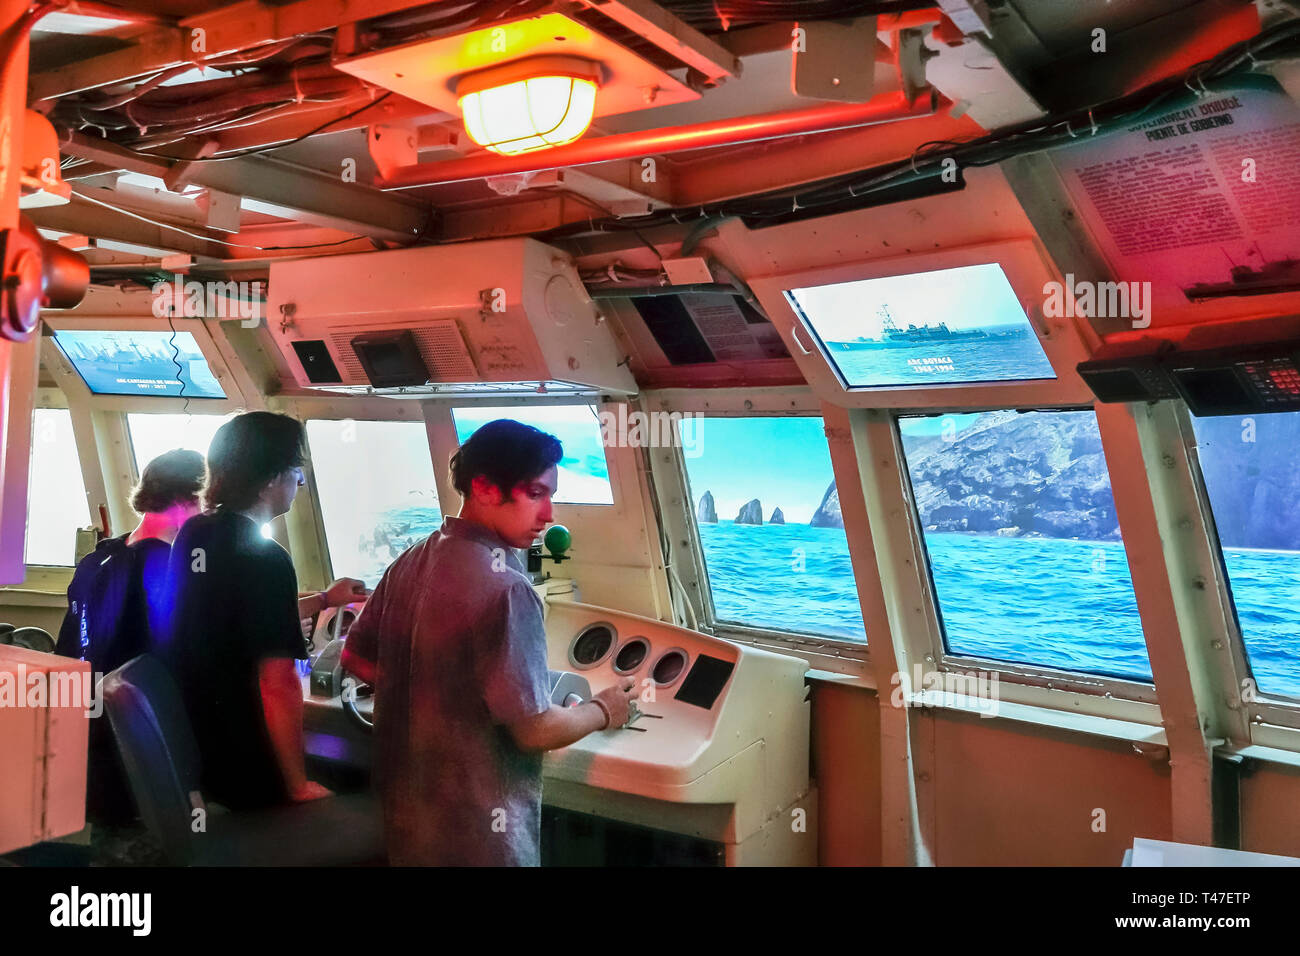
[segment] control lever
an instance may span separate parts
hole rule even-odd
[[[571,672],[555,671],[549,671],[551,690],[551,700],[553,704],[566,707],[576,706],[588,700],[593,696],[590,685],[586,678]]]

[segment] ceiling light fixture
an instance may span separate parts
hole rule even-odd
[[[512,155],[563,145],[579,139],[588,129],[593,119],[601,71],[598,64],[578,58],[559,56],[537,56],[466,74],[457,84],[456,93],[467,133],[475,143],[499,154]]]

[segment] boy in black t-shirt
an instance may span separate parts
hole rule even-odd
[[[201,754],[204,795],[236,810],[325,797],[330,791],[306,778],[303,758],[302,684],[294,661],[307,657],[299,621],[323,608],[364,598],[364,584],[352,579],[339,579],[327,591],[298,601],[295,572],[288,552],[260,532],[265,523],[288,511],[303,479],[303,427],[291,417],[267,412],[253,412],[235,417],[218,430],[209,448],[207,480],[202,494],[206,512],[187,521],[174,542],[167,572],[173,605],[166,658],[181,688]]]
[[[195,451],[176,449],[159,456],[147,464],[130,501],[132,508],[143,517],[135,530],[128,534],[104,540],[78,564],[68,591],[69,609],[59,633],[56,653],[88,661],[95,675],[107,674],[139,654],[150,651],[165,622],[164,585],[170,546],[182,523],[199,512],[199,493],[204,477],[204,457]],[[94,823],[126,823],[134,816],[134,808],[116,756],[114,744],[106,720],[95,720],[90,727],[87,801],[87,814]]]

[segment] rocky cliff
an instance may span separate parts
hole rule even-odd
[[[735,520],[736,524],[762,525],[763,521],[761,511],[761,502],[757,499],[751,499],[742,506]]]
[[[785,519],[781,509],[777,506],[773,511],[769,519],[769,524],[785,524]]]
[[[828,527],[843,528],[844,526],[839,504],[837,489],[833,479],[824,495],[820,504],[814,513],[809,523],[813,527]]]
[[[950,437],[936,436],[903,439],[921,524],[926,530],[1093,540],[1119,540],[1119,529],[1098,430],[1091,414],[1019,414],[1008,411],[985,414],[972,426]]]
[[[701,498],[697,510],[697,521],[701,523],[717,523],[718,520],[716,512],[716,508],[714,499],[710,491],[706,491]]]
[[[1098,433],[1091,415],[1020,415],[1014,412],[987,413],[972,426],[952,436],[905,436],[903,441],[921,524],[926,530],[1096,540],[1118,540],[1119,531]],[[816,526],[844,526],[833,482],[810,523]]]
[[[974,425],[952,435],[904,436],[903,442],[922,526],[931,531],[1095,540],[1119,540],[1119,529],[1099,434],[1092,417],[1080,414],[1022,414],[1003,410],[984,414]],[[1259,415],[1252,418],[1232,417],[1198,419],[1195,423],[1199,457],[1223,546],[1300,550],[1300,415]],[[843,527],[836,487],[832,480],[809,524],[815,527]]]

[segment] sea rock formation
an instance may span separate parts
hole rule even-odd
[[[987,412],[963,429],[930,435],[903,435],[903,445],[921,525],[928,531],[980,533],[1005,537],[1077,538],[1083,540],[1119,540],[1120,533],[1099,433],[1092,415],[1072,413],[1019,414],[1014,411]],[[1300,415],[1260,415],[1205,418],[1195,420],[1198,455],[1223,547],[1300,550],[1300,496],[1294,491],[1300,480]],[[832,480],[809,523],[813,527],[844,527],[836,486]]]
[[[843,528],[844,524],[841,513],[836,485],[833,479],[824,495],[822,500],[809,522],[811,527],[824,527]]]
[[[761,511],[761,502],[757,499],[751,499],[742,506],[735,520],[735,524],[763,525],[763,521]]]
[[[701,498],[697,510],[697,521],[701,523],[717,523],[718,520],[716,510],[715,502],[710,490],[706,491]]]
[[[985,414],[972,426],[953,435],[903,437],[920,522],[926,530],[1093,540],[1119,540],[1119,529],[1098,430],[1091,414],[1020,414],[1010,411]]]
[[[952,435],[904,436],[903,442],[921,525],[928,531],[994,534],[1006,537],[1026,536],[1096,540],[1118,540],[1118,525],[1095,419],[1081,415],[1020,415],[1011,410],[984,414],[975,424]],[[836,487],[832,481],[810,523],[814,527],[844,527]]]
[[[785,524],[785,519],[780,507],[775,507],[769,519],[769,524]]]

